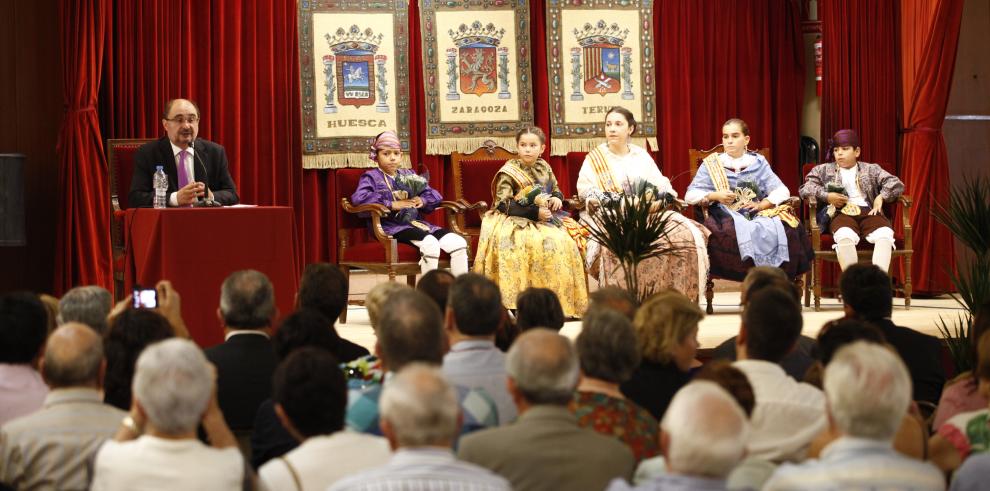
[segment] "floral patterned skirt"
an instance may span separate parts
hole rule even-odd
[[[564,228],[535,222],[521,217],[511,217],[501,213],[489,212],[483,219],[473,271],[489,277],[499,285],[505,307],[512,309],[516,308],[516,297],[525,289],[531,287],[548,288],[558,295],[565,317],[580,317],[585,311],[588,301],[587,285],[583,259],[576,242]]]

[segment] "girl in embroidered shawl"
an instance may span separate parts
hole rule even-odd
[[[377,162],[378,168],[365,172],[360,178],[356,189],[350,199],[354,205],[374,203],[383,205],[394,211],[380,221],[384,232],[399,241],[417,247],[422,255],[420,263],[423,274],[437,268],[441,249],[450,255],[451,274],[458,275],[468,271],[467,243],[464,238],[448,230],[429,223],[424,216],[431,212],[442,202],[442,196],[428,184],[428,179],[417,175],[411,169],[398,169],[402,154],[400,141],[393,131],[385,131],[376,137],[370,148],[370,159]]]
[[[790,196],[789,190],[773,172],[767,160],[760,154],[746,150],[750,139],[748,127],[744,121],[735,118],[727,121],[722,128],[722,142],[725,153],[711,153],[699,168],[685,195],[685,202],[709,206],[709,215],[704,224],[712,233],[708,248],[712,274],[721,278],[742,281],[751,266],[780,266],[792,280],[809,270],[813,255],[807,235],[790,206],[782,205]]]
[[[474,272],[487,276],[498,284],[506,307],[514,310],[517,296],[529,287],[548,288],[557,294],[565,317],[579,317],[585,311],[588,298],[582,255],[586,232],[562,211],[563,197],[550,166],[540,156],[545,148],[545,135],[539,128],[532,127],[519,130],[516,138],[519,157],[508,161],[500,168],[492,182],[493,208],[483,217]]]
[[[637,186],[640,180],[656,186],[658,192],[677,196],[668,179],[663,176],[654,160],[646,150],[628,142],[636,129],[636,122],[631,112],[621,107],[614,107],[606,114],[605,127],[606,141],[587,154],[579,172],[577,187],[578,196],[588,204],[581,216],[583,222],[589,226],[592,222],[587,210],[600,203],[616,199]],[[706,251],[707,229],[677,212],[659,210],[655,212],[668,214],[667,238],[678,252],[644,260],[637,269],[641,292],[631,292],[638,297],[645,292],[671,288],[697,301],[699,294],[699,285],[704,284],[708,271],[708,257]],[[626,287],[620,263],[614,255],[595,241],[589,241],[586,259],[590,274],[596,278],[601,286],[612,285]]]

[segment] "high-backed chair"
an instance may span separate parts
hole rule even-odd
[[[126,256],[123,229],[123,219],[125,211],[128,207],[128,195],[134,171],[134,155],[139,147],[154,139],[108,139],[106,144],[111,208],[110,209],[110,226],[112,250],[112,268],[115,298],[119,300],[125,296],[124,287],[124,280],[125,260]]]
[[[725,151],[723,145],[719,144],[707,150],[689,149],[689,166],[692,180],[706,157],[711,154]],[[714,279],[726,279],[712,274],[710,270],[705,288],[706,306],[706,313],[711,314],[714,312],[712,304],[714,295]],[[695,219],[703,223],[708,214],[707,208],[699,206],[695,206]],[[786,203],[791,205],[794,210],[800,210],[801,201],[797,196],[791,196]],[[804,279],[802,274],[793,280],[799,291],[803,291],[804,287]],[[767,148],[762,148],[756,151],[770,161],[770,150]]]
[[[811,197],[805,203],[808,209],[807,225],[811,238],[814,255],[811,274],[811,280],[805,291],[805,303],[808,307],[808,289],[813,291],[815,312],[820,310],[820,301],[822,293],[839,291],[837,286],[822,286],[824,262],[838,263],[837,254],[833,249],[834,242],[830,231],[821,229],[817,220],[818,201]],[[913,253],[912,228],[908,217],[913,200],[907,195],[901,195],[898,200],[883,207],[885,216],[892,220],[896,216],[897,206],[901,206],[902,232],[895,231],[895,243],[897,247],[892,253],[891,259],[902,258],[903,281],[899,282],[891,274],[894,289],[904,296],[905,308],[910,308],[912,288],[911,281],[911,264]],[[857,247],[858,261],[870,261],[872,257],[872,244],[862,240]],[[802,170],[803,176],[807,176],[816,164],[805,164]]]
[[[336,209],[337,234],[338,238],[338,266],[349,280],[350,270],[356,268],[364,269],[377,274],[387,274],[390,281],[395,281],[396,276],[406,276],[408,285],[415,286],[415,276],[421,272],[419,262],[419,250],[413,246],[398,242],[395,238],[385,233],[381,225],[381,220],[391,212],[385,206],[377,204],[353,205],[348,198],[356,188],[360,177],[367,169],[341,169],[336,171],[335,182],[337,195],[341,197],[341,206]],[[447,214],[448,228],[453,232],[465,235],[459,226],[457,217],[466,209],[461,203],[451,201],[442,201],[439,208]],[[449,267],[449,259],[440,260],[440,267]],[[340,322],[346,322],[346,308],[340,318]],[[370,216],[371,228],[369,232],[368,222]]]
[[[514,158],[518,155],[509,151],[488,140],[482,147],[469,154],[456,152],[451,154],[451,161],[454,184],[454,199],[462,205],[465,211],[475,210],[469,213],[458,214],[458,225],[465,231],[470,247],[470,257],[473,261],[477,248],[477,243],[480,232],[482,214],[490,208],[488,202],[491,198],[491,184],[497,172],[507,160]]]

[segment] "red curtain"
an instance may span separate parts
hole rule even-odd
[[[109,232],[109,192],[103,147],[96,107],[101,77],[100,72],[109,22],[108,0],[59,1],[58,16],[62,58],[63,100],[66,110],[57,141],[59,205],[60,220],[57,233],[55,294],[60,295],[76,285],[97,285],[112,289],[111,256]]]
[[[901,5],[900,41],[901,45],[903,116],[903,131],[901,137],[902,161],[901,170],[907,193],[911,194],[915,201],[910,213],[914,237],[914,250],[921,252],[915,256],[912,271],[915,292],[938,293],[953,289],[948,274],[955,267],[954,241],[948,230],[934,220],[930,212],[936,202],[947,203],[949,178],[947,154],[942,130],[954,69],[964,0],[902,0]]]
[[[682,193],[690,181],[687,151],[691,148],[709,148],[721,142],[721,123],[734,116],[747,120],[752,136],[750,148],[770,147],[774,170],[795,194],[798,181],[798,154],[804,83],[804,52],[800,23],[800,3],[795,0],[713,0],[701,2],[694,0],[659,0],[655,3],[656,15],[657,106],[661,169]]]

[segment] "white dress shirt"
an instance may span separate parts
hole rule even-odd
[[[865,207],[869,205],[859,187],[857,176],[858,167],[847,168],[838,167],[839,174],[843,185],[849,197],[849,202],[850,202],[861,207]]]
[[[302,489],[324,490],[342,478],[387,463],[391,455],[389,443],[385,438],[351,431],[339,431],[331,435],[321,435],[308,438],[298,447],[280,458],[270,460],[259,469],[260,478],[269,490],[292,490],[297,489],[292,473],[286,464],[287,460],[302,484]]]

